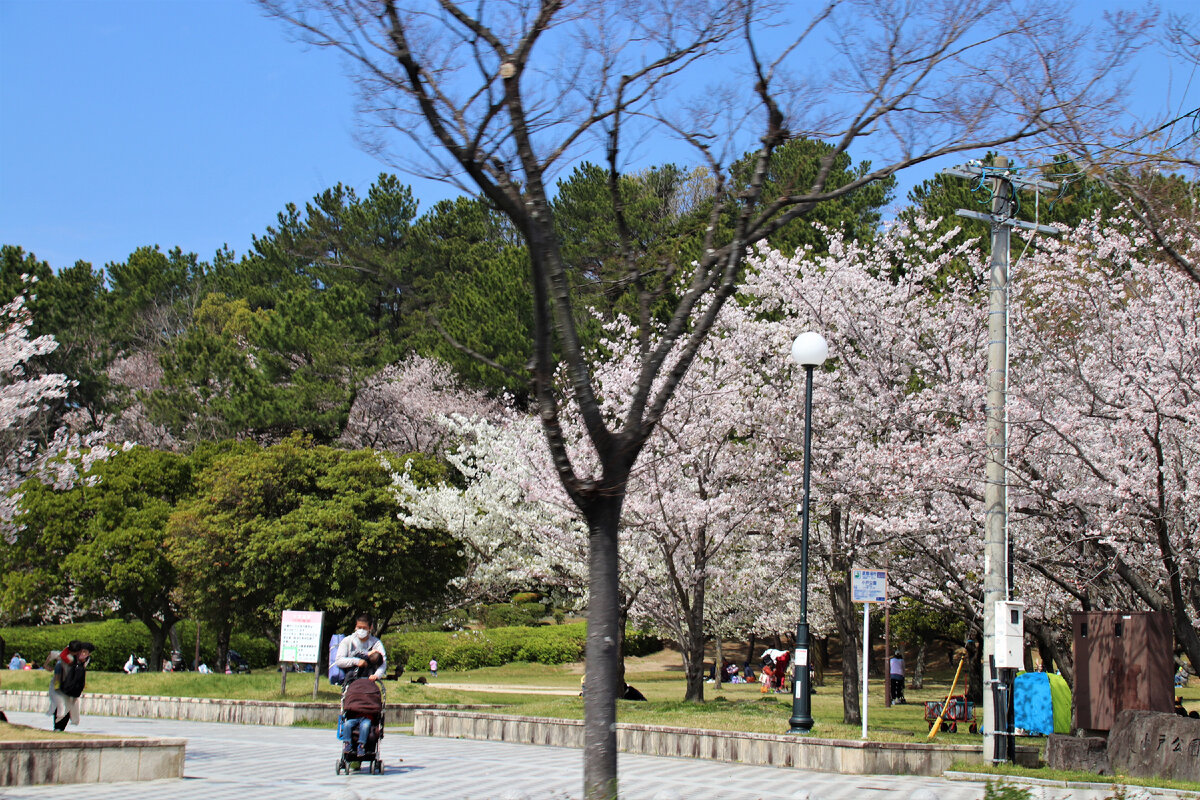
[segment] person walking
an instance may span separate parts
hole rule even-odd
[[[87,666],[94,648],[91,643],[74,640],[55,658],[49,694],[51,703],[50,712],[54,720],[53,729],[57,731],[65,731],[68,722],[78,725],[80,717],[80,698],[85,687]]]
[[[904,696],[905,666],[901,650],[896,650],[889,661],[889,673],[891,700],[893,705],[907,703]]]
[[[436,678],[438,669],[438,663],[436,659],[431,659],[429,663],[429,668],[431,675],[431,677]]]
[[[354,632],[342,640],[338,647],[335,663],[346,672],[348,679],[352,676],[351,670],[362,670],[355,676],[368,677],[372,682],[385,678],[387,665],[385,647],[380,640],[371,634],[372,620],[368,614],[360,614],[357,618]],[[369,664],[368,655],[372,653],[378,653],[380,657],[376,664]]]

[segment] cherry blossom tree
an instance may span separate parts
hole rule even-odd
[[[0,532],[6,545],[12,544],[21,495],[19,487],[26,478],[35,476],[61,489],[78,483],[94,462],[108,457],[110,450],[104,443],[105,432],[90,430],[87,413],[64,414],[61,427],[52,431],[45,429],[51,402],[65,398],[73,384],[64,374],[31,374],[30,360],[54,351],[59,345],[51,335],[30,338],[31,317],[24,292],[0,309],[0,433]],[[51,619],[68,619],[81,611],[73,596],[69,594],[43,598],[43,617]]]
[[[1185,273],[1133,219],[1095,219],[1064,233],[1061,242],[1045,241],[1014,269],[1010,426],[1010,525],[1018,595],[1029,599],[1033,633],[1049,653],[1069,607],[1149,607],[1171,613],[1177,639],[1195,664],[1197,629],[1195,507],[1197,452],[1192,435],[1199,416],[1200,296]],[[834,239],[829,256],[771,263],[772,253],[748,280],[747,292],[764,308],[825,333],[837,360],[817,384],[814,450],[815,491],[823,504],[815,550],[871,560],[870,549],[883,545],[902,591],[936,607],[952,609],[979,633],[978,583],[983,484],[984,307],[970,277],[947,283],[941,271],[947,259],[962,255],[981,273],[976,245],[931,238],[917,229],[895,228],[870,247]],[[835,577],[846,567],[827,563]],[[1060,650],[1054,660],[1069,668]],[[861,527],[846,522],[854,514]]]
[[[938,236],[934,225],[917,221],[912,227],[896,225],[872,243],[852,242],[834,233],[827,255],[760,253],[744,290],[764,319],[778,319],[769,347],[783,353],[789,336],[806,329],[819,331],[830,344],[831,362],[814,380],[813,497],[817,507],[811,553],[819,581],[824,581],[842,646],[845,722],[860,720],[856,685],[859,624],[850,596],[850,570],[855,567],[891,568],[895,588],[935,607],[945,607],[972,620],[978,583],[970,579],[980,548],[970,536],[977,523],[971,493],[982,494],[983,422],[979,389],[983,368],[984,310],[970,280],[946,282],[940,278],[957,259],[980,264],[969,243],[952,243],[954,231]],[[781,417],[776,426],[792,426],[791,439],[798,442],[799,413]]]
[[[403,153],[422,157],[412,168],[476,189],[510,219],[528,245],[533,311],[532,395],[562,487],[589,525],[589,676],[597,689],[586,696],[584,789],[589,800],[617,796],[615,716],[618,684],[619,529],[630,474],[727,301],[741,283],[746,250],[808,211],[934,157],[1038,140],[1059,126],[1088,131],[1111,123],[1121,93],[1106,81],[1144,30],[1142,19],[1125,15],[1086,48],[1063,6],[1053,3],[951,2],[898,6],[885,0],[833,2],[811,9],[813,17],[785,27],[777,6],[704,0],[650,4],[494,2],[465,6],[449,1],[403,3],[392,0],[261,0],[307,41],[342,52],[357,79],[378,152],[389,152],[388,129],[414,144]],[[577,324],[579,289],[566,267],[551,192],[553,178],[596,147],[604,149],[612,192],[605,209],[621,233],[621,271],[637,314],[640,363],[621,417],[604,414],[595,374]],[[636,143],[653,138],[682,145],[715,176],[710,219],[698,258],[659,259],[659,250],[635,247],[619,183]],[[782,177],[773,191],[766,186],[776,151],[797,135],[831,143],[811,182]],[[834,162],[859,143],[873,146],[881,162],[844,185],[829,181]],[[564,375],[591,454],[573,460],[555,381]],[[746,148],[754,148],[750,169],[736,176],[728,169]]]
[[[26,295],[19,295],[0,309],[0,323],[4,326],[0,336],[0,429],[3,433],[3,462],[6,475],[17,476],[21,475],[20,463],[31,455],[30,427],[47,408],[48,401],[65,396],[71,385],[66,376],[59,374],[31,375],[28,366],[31,359],[53,352],[59,346],[50,334],[30,339],[29,330],[32,320],[26,306]],[[11,487],[11,478],[6,482]]]
[[[1200,451],[1194,434],[1200,421],[1200,294],[1191,275],[1179,269],[1176,255],[1164,252],[1157,237],[1143,232],[1136,219],[1095,220],[1080,226],[1062,241],[1044,245],[1019,284],[1017,328],[1028,330],[1015,353],[1019,402],[1011,418],[1013,426],[1028,442],[1025,455],[1012,465],[1022,490],[1016,508],[1055,524],[1038,526],[1053,535],[1054,559],[1047,564],[1044,576],[1084,607],[1128,608],[1135,603],[1170,614],[1176,640],[1195,667],[1200,667],[1200,520]],[[1179,243],[1184,259],[1195,261],[1200,252],[1194,239]]]
[[[760,417],[765,408],[787,401],[793,387],[774,379],[782,354],[758,350],[762,342],[738,332],[757,329],[745,312],[732,305],[723,311],[716,336],[706,347],[631,477],[620,541],[622,617],[632,617],[680,645],[687,677],[686,699],[703,700],[705,644],[712,636],[786,630],[792,617],[790,578],[795,575],[793,536],[780,532],[794,529],[795,470],[781,452],[793,444],[774,435],[770,424],[779,414]],[[536,419],[512,412],[501,420],[455,415],[440,418],[457,448],[446,456],[466,484],[420,488],[402,474],[395,479],[408,523],[450,529],[471,553],[469,572],[461,582],[473,591],[500,595],[532,585],[558,587],[581,599],[586,599],[587,530],[556,477]],[[620,318],[608,327],[596,373],[601,386],[621,387],[637,364],[637,343],[627,320]],[[583,424],[567,415],[572,448],[582,449]],[[605,395],[605,412],[618,413],[623,394]]]
[[[58,344],[50,334],[31,338],[28,332],[33,321],[26,305],[26,294],[21,294],[0,309],[0,382],[0,488],[5,494],[2,513],[5,520],[11,519],[13,508],[12,491],[36,464],[46,437],[39,424],[48,408],[49,401],[64,398],[72,385],[68,378],[60,374],[30,375],[29,360],[54,351]]]
[[[108,420],[105,426],[113,440],[133,441],[150,448],[179,452],[183,445],[165,426],[152,420],[144,402],[145,398],[160,388],[164,372],[156,354],[148,349],[141,349],[113,360],[105,371],[112,386],[118,387],[129,395],[127,403]]]
[[[497,415],[499,406],[480,393],[463,388],[448,365],[438,360],[414,355],[383,370],[364,384],[357,392],[340,443],[355,448],[365,447],[403,454],[418,452],[438,455],[446,443],[448,429],[440,420],[447,415],[456,414],[471,418],[488,418]]]

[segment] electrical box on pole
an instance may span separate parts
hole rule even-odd
[[[998,669],[1024,669],[1024,622],[1025,604],[1021,602],[1001,601],[996,603],[994,615],[995,623],[995,664]]]

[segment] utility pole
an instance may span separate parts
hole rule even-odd
[[[1011,599],[1012,589],[1011,545],[1008,537],[1006,480],[1007,463],[1008,295],[1011,232],[1014,227],[1057,235],[1055,228],[1015,220],[1014,188],[1056,191],[1058,186],[1041,181],[1025,179],[1011,173],[1007,157],[996,156],[990,169],[977,162],[945,170],[943,174],[967,178],[981,183],[988,178],[992,196],[990,214],[958,209],[956,215],[985,221],[991,225],[991,246],[987,366],[985,508],[983,615],[984,622],[983,645],[983,757],[990,760],[995,752],[996,718],[995,698],[992,690],[996,682],[994,659],[996,650],[995,603]]]

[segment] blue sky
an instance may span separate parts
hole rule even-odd
[[[181,246],[207,260],[225,243],[241,254],[289,202],[300,204],[337,181],[364,190],[387,166],[361,150],[354,140],[354,97],[334,55],[290,41],[282,24],[264,17],[249,0],[0,0],[0,243],[20,245],[58,269],[84,259],[98,267],[124,258],[139,245]],[[1200,94],[1189,71],[1168,72],[1163,60],[1147,57],[1140,68],[1141,101],[1158,104],[1168,99],[1195,108]],[[404,176],[425,209],[433,202],[456,193],[451,187]],[[1196,0],[1172,0],[1164,5],[1179,12],[1193,9]],[[931,175],[935,166],[903,177],[905,187]]]

